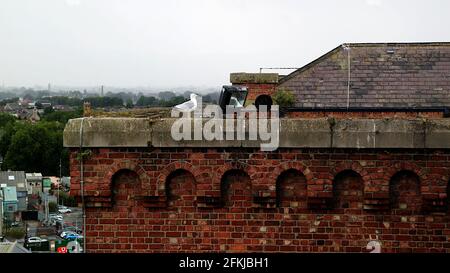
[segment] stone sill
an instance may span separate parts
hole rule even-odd
[[[279,148],[352,148],[363,149],[384,148],[433,149],[445,149],[450,148],[450,119],[323,119],[280,119]],[[226,141],[174,141],[171,136],[170,130],[175,119],[121,118],[84,118],[82,144],[84,148],[107,147],[187,147],[214,148],[239,147],[260,148],[261,141],[238,140]],[[80,131],[83,118],[69,120],[64,131],[64,147],[80,147]]]

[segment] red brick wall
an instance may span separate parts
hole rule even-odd
[[[382,243],[382,252],[450,252],[450,218],[446,206],[450,168],[450,151],[397,150],[281,149],[270,154],[251,149],[194,149],[112,148],[108,149],[92,149],[92,155],[84,161],[84,173],[87,220],[87,251],[92,252],[328,252],[368,252],[365,248],[368,242],[377,238]],[[80,195],[80,176],[77,149],[71,149],[72,195]]]
[[[249,103],[253,103],[259,95],[267,95],[272,96],[274,93],[276,89],[277,85],[275,84],[269,84],[249,83],[240,83],[242,84],[237,84],[239,85],[246,86],[248,89],[247,102]]]
[[[333,187],[334,193],[333,192],[334,202],[334,207],[341,209],[359,209],[363,208],[364,199],[363,195],[364,189],[364,182],[359,174],[351,170],[347,170],[340,173],[336,176],[333,183]]]
[[[283,172],[277,179],[277,188],[276,192],[277,196],[277,203],[279,207],[296,207],[307,208],[307,201],[306,203],[307,196],[307,182],[305,176],[297,170],[291,169]]]

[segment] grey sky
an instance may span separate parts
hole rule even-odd
[[[181,86],[218,86],[228,83],[229,73],[238,71],[255,72],[262,66],[287,66],[300,67],[340,44],[346,42],[387,42],[450,41],[450,0],[348,0],[332,1],[280,0],[276,1],[254,0],[72,0],[0,0],[0,81],[9,86],[31,86],[35,84],[75,85],[142,86],[164,87]]]

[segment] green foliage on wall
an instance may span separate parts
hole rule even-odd
[[[295,103],[295,97],[293,93],[291,91],[283,89],[279,89],[272,97],[275,103],[281,107],[290,107],[294,105]]]

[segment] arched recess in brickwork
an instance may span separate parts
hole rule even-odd
[[[239,170],[245,173],[249,176],[251,184],[253,182],[257,173],[256,169],[253,167],[249,167],[249,166],[238,161],[233,161],[235,162],[227,162],[216,169],[214,171],[214,175],[212,178],[212,187],[215,192],[216,190],[217,196],[222,195],[222,179],[227,172],[233,170]]]
[[[135,206],[135,197],[139,190],[140,186],[140,182],[139,175],[135,171],[128,169],[119,169],[111,178],[111,198],[114,207],[125,207],[130,209]]]
[[[256,98],[254,103],[259,112],[260,111],[260,107],[264,105],[266,106],[267,111],[270,111],[273,103],[273,101],[270,95],[266,94],[261,94],[263,95],[260,95]]]
[[[358,161],[345,161],[336,165],[333,169],[331,175],[332,173],[332,179],[334,180],[339,173],[350,170],[358,174],[361,178],[364,184],[364,190],[366,190],[366,187],[370,185],[370,175]]]
[[[390,200],[391,208],[399,211],[415,213],[420,212],[422,205],[423,201],[420,188],[421,183],[420,178],[417,174],[411,171],[407,170],[403,170],[397,172],[391,177],[389,185]]]
[[[333,198],[334,208],[339,209],[361,209],[363,205],[364,199],[364,182],[361,174],[351,169],[349,169],[340,171],[334,178],[333,183]]]
[[[298,171],[302,173],[305,177],[307,181],[311,181],[313,178],[313,174],[309,169],[309,168],[299,161],[290,161],[288,162],[284,162],[276,167],[269,175],[269,176],[272,181],[276,181],[279,176],[284,172],[288,170],[293,169]]]
[[[252,206],[252,188],[250,176],[244,171],[240,169],[232,169],[225,172],[221,178],[221,196],[224,207],[243,208]]]
[[[276,181],[276,195],[277,207],[292,207],[307,208],[307,180],[304,174],[298,170],[292,168],[282,172],[278,177]]]
[[[106,174],[104,178],[105,183],[108,183],[109,187],[112,187],[112,180],[113,176],[121,170],[128,170],[132,171],[136,173],[139,179],[140,184],[135,186],[138,187],[143,190],[148,189],[150,186],[150,180],[144,169],[135,162],[126,160],[123,161],[117,162],[116,162],[112,165]]]
[[[383,171],[384,175],[383,180],[386,184],[386,186],[388,186],[391,179],[395,174],[401,171],[409,171],[413,173],[419,177],[421,182],[420,187],[427,186],[428,186],[429,182],[429,177],[427,172],[426,169],[419,166],[411,162],[399,161],[400,162],[395,162],[391,164],[391,166]]]
[[[181,208],[185,207],[190,208],[194,207],[196,196],[196,181],[194,176],[191,172],[184,169],[177,169],[169,174],[166,178],[165,187],[165,192],[167,199],[167,205],[170,207],[174,207]]]
[[[192,164],[182,161],[184,162],[174,162],[164,167],[159,173],[157,180],[157,186],[156,190],[155,195],[160,196],[164,196],[166,193],[166,185],[167,177],[173,172],[179,169],[183,169],[191,173],[194,177],[197,184],[203,183],[203,181],[207,181],[210,175],[206,173],[202,173],[198,168],[195,168]]]

